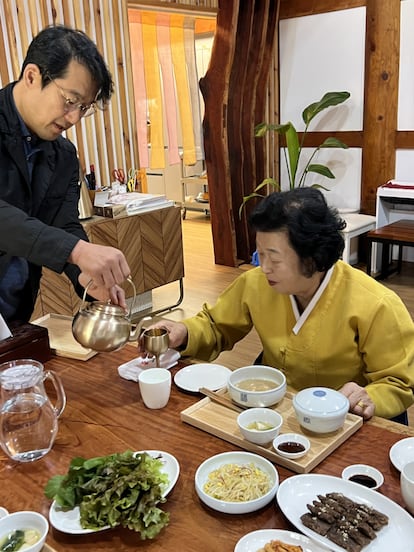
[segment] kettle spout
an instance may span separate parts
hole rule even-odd
[[[142,318],[138,323],[134,330],[133,329],[130,333],[129,341],[134,341],[138,340],[142,332],[142,328],[145,323],[153,320],[152,317],[148,316],[143,318]]]

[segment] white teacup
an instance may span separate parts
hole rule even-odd
[[[405,504],[408,510],[414,515],[414,462],[409,462],[402,467],[400,481],[401,491]]]
[[[167,404],[170,396],[171,386],[171,374],[166,368],[150,368],[141,371],[138,377],[138,380],[141,396],[145,405],[151,409],[159,409],[165,407]]]

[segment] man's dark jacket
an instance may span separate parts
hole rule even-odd
[[[65,272],[72,282],[78,295],[82,295],[83,289],[78,283],[79,268],[66,262],[78,239],[88,239],[78,219],[79,183],[79,165],[75,149],[72,143],[62,137],[52,141],[41,141],[39,145],[41,152],[37,153],[32,179],[30,184],[20,123],[15,110],[12,98],[13,83],[0,90],[0,279],[2,278],[11,256],[23,257],[29,262],[29,281],[22,298],[19,320],[27,322],[32,314],[38,291],[42,268],[44,266],[58,273]]]

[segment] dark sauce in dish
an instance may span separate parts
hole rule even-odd
[[[285,441],[287,442],[280,443],[277,447],[280,451],[288,453],[297,453],[302,452],[305,450],[305,446],[299,443],[291,441]]]
[[[371,477],[367,475],[363,474],[356,474],[349,477],[350,482],[351,481],[357,483],[369,488],[372,488],[376,486],[376,481]]]

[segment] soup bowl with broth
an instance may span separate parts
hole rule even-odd
[[[286,392],[286,379],[283,373],[279,370],[272,367],[261,365],[253,365],[240,368],[233,371],[229,377],[227,385],[229,394],[233,401],[243,406],[254,407],[265,407],[272,406],[279,402],[284,396]]]

